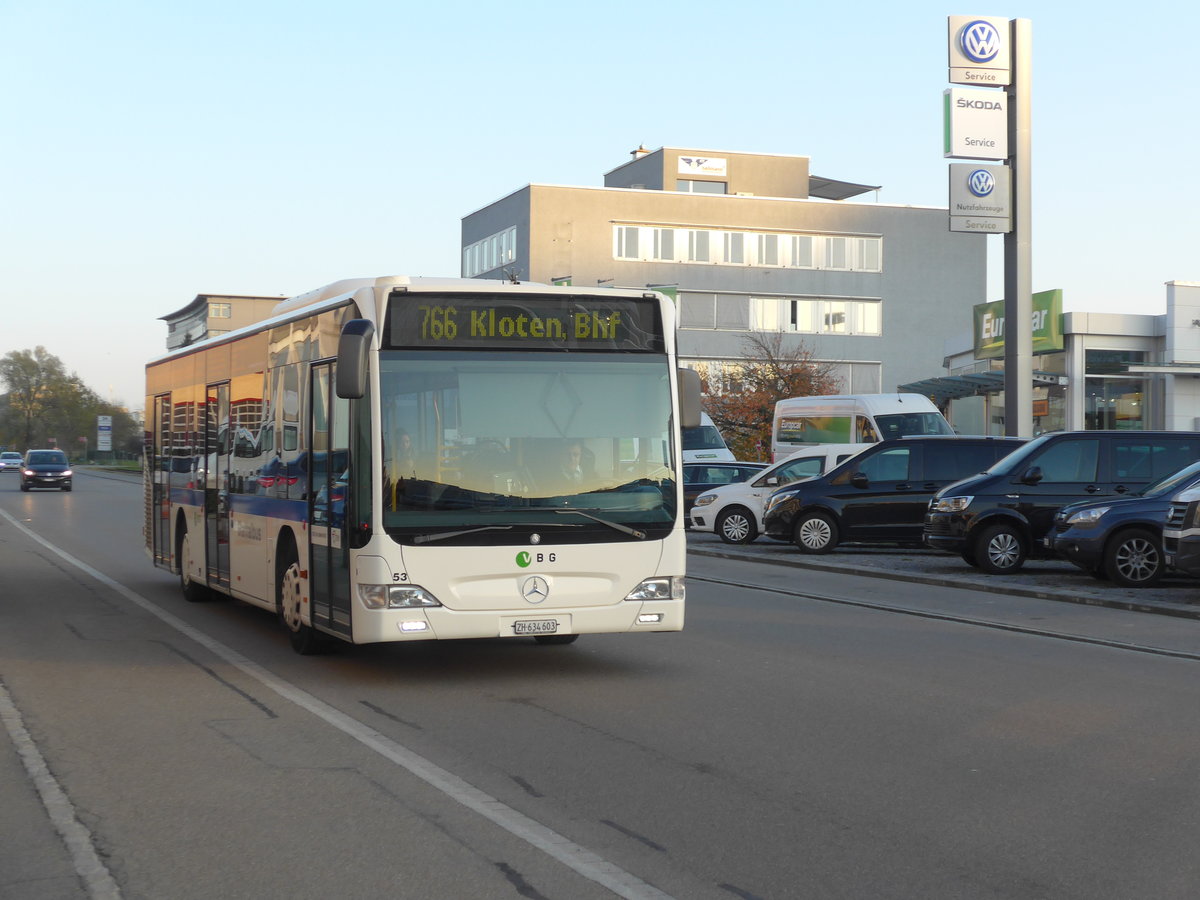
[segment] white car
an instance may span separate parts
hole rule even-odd
[[[763,507],[768,497],[781,486],[823,474],[873,444],[867,443],[851,444],[826,444],[803,448],[765,469],[752,480],[720,486],[699,495],[695,500],[690,515],[692,529],[714,532],[726,543],[743,544],[753,541],[763,529]]]
[[[23,466],[23,458],[22,454],[11,451],[0,452],[0,471],[19,471]]]

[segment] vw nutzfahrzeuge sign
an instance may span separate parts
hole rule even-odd
[[[949,82],[957,84],[966,84],[984,87],[1005,87],[1011,82],[1010,24],[1005,18],[970,16],[949,16],[948,21],[948,48]]]
[[[1009,168],[1001,165],[989,166],[974,164],[951,164],[949,168],[950,230],[955,232],[1004,233],[1011,231],[1011,181]]]

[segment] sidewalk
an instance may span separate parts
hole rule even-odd
[[[1094,577],[1064,560],[1029,560],[1018,573],[1006,576],[991,576],[969,566],[958,557],[926,549],[883,546],[842,547],[823,555],[801,554],[793,545],[761,537],[747,545],[729,545],[712,533],[688,531],[688,554],[743,560],[755,560],[769,564],[951,587],[968,587],[973,590],[1106,607],[1200,620],[1200,580],[1170,574],[1152,588],[1123,588]]]

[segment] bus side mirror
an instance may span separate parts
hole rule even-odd
[[[374,333],[374,326],[370,321],[363,319],[353,319],[346,322],[339,337],[336,382],[336,394],[341,399],[360,399],[366,394],[367,380],[367,366],[368,354]]]
[[[682,428],[698,427],[701,423],[701,383],[699,374],[694,369],[680,368],[678,372],[680,416],[680,424]]]

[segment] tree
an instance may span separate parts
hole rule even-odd
[[[802,342],[785,347],[783,334],[752,333],[745,339],[743,347],[744,361],[724,369],[722,386],[704,370],[700,371],[704,392],[704,407],[720,430],[737,458],[747,460],[770,460],[771,434],[775,403],[784,398],[838,393],[842,389],[834,365],[815,360],[810,348]]]
[[[141,437],[141,429],[128,413],[104,402],[73,373],[68,374],[59,359],[40,345],[32,351],[13,351],[0,358],[0,380],[8,389],[8,394],[0,399],[0,446],[10,446],[22,451],[32,448],[56,445],[74,456],[95,448],[94,440],[98,415],[113,416],[113,449],[123,449],[127,444],[136,447]]]

